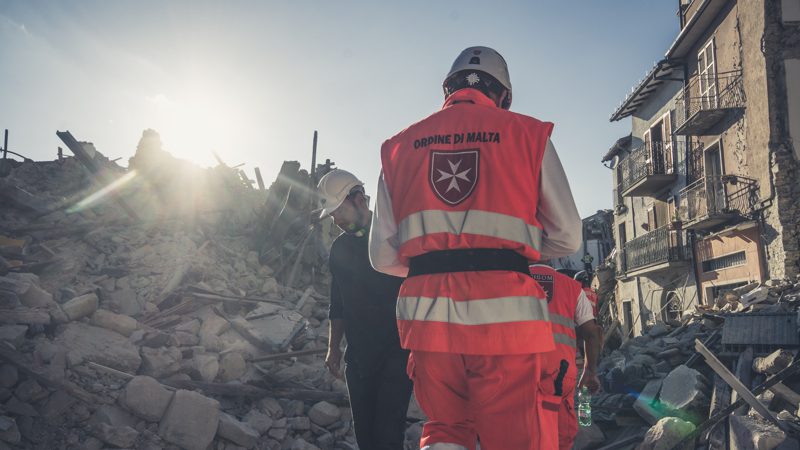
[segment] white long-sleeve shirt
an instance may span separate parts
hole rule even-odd
[[[540,179],[540,192],[537,218],[543,227],[541,253],[543,260],[567,256],[577,251],[582,243],[582,222],[577,210],[565,173],[552,142],[548,140],[542,163]],[[370,234],[369,251],[371,264],[376,270],[393,276],[407,277],[408,267],[400,263],[398,256],[399,241],[397,224],[394,217],[391,199],[381,171],[378,183],[375,207]]]

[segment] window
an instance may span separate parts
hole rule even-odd
[[[627,331],[627,335],[630,336],[633,334],[633,323],[632,304],[632,300],[624,300],[623,305],[624,325]]]
[[[742,282],[738,282],[722,285],[716,286],[712,286],[709,292],[710,296],[708,300],[712,302],[719,297],[721,293],[727,291],[743,286],[749,283],[744,281]]]
[[[708,259],[702,262],[702,268],[703,272],[707,272],[716,271],[746,264],[746,254],[744,250],[715,258]]]
[[[713,109],[717,107],[716,67],[715,62],[714,39],[712,38],[698,54],[699,95],[702,109]]]

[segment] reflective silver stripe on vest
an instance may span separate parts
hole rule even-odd
[[[556,313],[550,312],[550,320],[552,323],[571,328],[574,328],[576,325],[573,319],[567,317]]]
[[[398,297],[397,308],[397,319],[402,320],[427,321],[467,325],[479,325],[510,322],[529,321],[547,321],[549,315],[546,300],[525,296],[514,296],[464,301],[456,301],[448,297],[407,297]]]
[[[481,210],[457,211],[426,210],[409,215],[399,225],[399,236],[401,244],[415,238],[434,233],[448,233],[456,235],[465,234],[472,234],[499,238],[519,243],[537,250],[541,249],[542,230],[527,223],[523,220],[513,216]]]
[[[554,331],[553,335],[555,343],[560,344],[566,345],[570,346],[574,348],[576,347],[576,339],[563,333],[555,332]]]

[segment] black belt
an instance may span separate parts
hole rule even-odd
[[[432,274],[475,271],[515,271],[530,276],[529,261],[517,252],[505,249],[461,249],[429,252],[415,257],[410,258],[408,277]]]

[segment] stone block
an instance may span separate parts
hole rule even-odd
[[[119,334],[106,329],[79,322],[72,322],[63,327],[61,334],[56,338],[56,343],[69,350],[69,359],[74,365],[86,360],[111,367],[129,373],[136,373],[141,363],[141,358],[137,347],[132,344],[124,337]]]
[[[740,416],[730,415],[730,428],[732,436],[732,450],[770,450],[779,446],[786,438],[786,434],[773,424],[759,417],[747,416]]]
[[[125,410],[115,405],[101,405],[92,416],[89,423],[93,426],[104,423],[113,427],[128,427],[135,428],[139,420]]]
[[[247,366],[243,356],[237,352],[230,352],[232,353],[227,353],[221,356],[219,364],[219,375],[220,381],[225,382],[236,380],[243,376],[246,372]]]
[[[574,443],[574,450],[585,450],[595,448],[605,442],[605,436],[601,428],[596,423],[588,427],[579,427]]]
[[[196,370],[202,380],[208,382],[212,382],[218,375],[220,367],[218,358],[216,354],[198,354],[193,356],[192,361],[192,366],[194,370]]]
[[[172,347],[162,348],[141,347],[141,351],[142,361],[141,374],[149,376],[158,379],[167,377],[179,371],[182,356],[180,351],[176,348]]]
[[[642,442],[637,450],[671,450],[687,435],[694,431],[695,427],[692,423],[673,417],[666,417],[661,419],[647,431]]]
[[[20,401],[35,403],[49,396],[49,391],[40,385],[36,380],[30,378],[21,382],[15,389],[14,394]]]
[[[12,344],[17,347],[23,343],[25,339],[25,336],[28,330],[28,325],[2,325],[0,328],[0,341],[6,341]]]
[[[97,310],[99,302],[97,295],[93,293],[83,295],[72,299],[60,306],[71,322],[93,314]]]
[[[283,408],[280,404],[277,399],[270,397],[265,397],[259,401],[259,409],[273,419],[279,419],[284,416]]]
[[[308,431],[311,427],[311,423],[309,417],[290,417],[287,422],[290,429],[297,431]]]
[[[264,434],[272,427],[273,421],[267,414],[263,413],[259,410],[253,409],[244,416],[243,420],[252,428],[260,434]]]
[[[5,388],[10,388],[16,385],[19,380],[19,375],[18,370],[15,366],[8,364],[0,365],[0,387]]]
[[[339,420],[341,416],[341,411],[337,406],[325,401],[321,401],[312,406],[308,414],[309,419],[316,424],[322,427],[324,427],[332,424]]]
[[[106,443],[115,447],[122,448],[132,448],[136,442],[139,435],[138,431],[128,426],[112,426],[106,423],[99,423],[92,429],[93,433],[97,438]]]
[[[96,326],[117,332],[124,336],[128,337],[138,328],[138,322],[131,317],[125,315],[119,314],[103,309],[98,309],[92,316],[91,323]]]
[[[169,405],[173,397],[174,393],[168,390],[156,380],[147,376],[137,376],[127,383],[124,391],[120,397],[120,401],[121,405],[140,417],[148,421],[155,422],[161,420]]]
[[[128,288],[122,288],[107,294],[108,300],[103,304],[115,312],[129,316],[135,316],[139,314],[143,311],[143,306],[138,299],[136,292],[132,289]]]
[[[164,440],[188,450],[206,450],[216,434],[219,420],[219,402],[192,391],[178,390],[168,408],[159,425],[159,434]]]
[[[792,351],[779,349],[769,355],[762,357],[758,357],[753,360],[753,370],[760,374],[772,375],[777,373],[787,367],[792,361],[794,357],[794,353]]]
[[[249,449],[255,446],[260,436],[258,432],[252,428],[249,424],[238,421],[235,417],[225,413],[221,413],[219,417],[219,427],[217,431],[217,435],[245,448]]]
[[[45,290],[34,284],[32,284],[25,294],[19,297],[20,303],[25,306],[33,308],[47,308],[56,307],[57,303],[53,299],[53,295]]]
[[[20,431],[14,418],[7,416],[0,416],[0,441],[7,442],[13,444],[20,444],[22,437]]]

